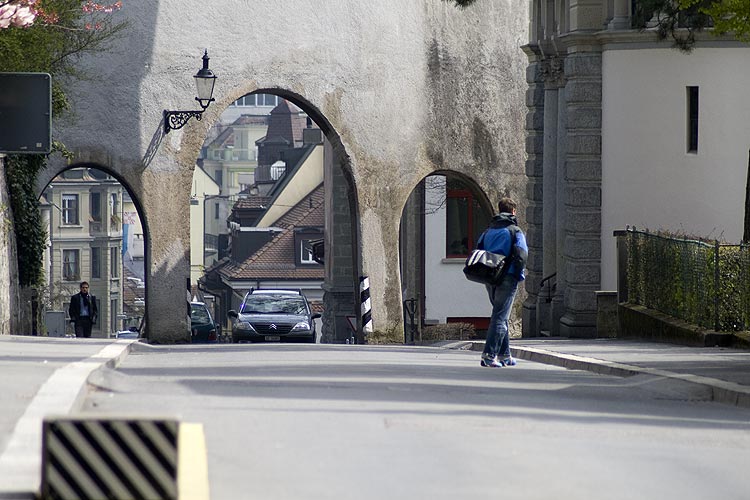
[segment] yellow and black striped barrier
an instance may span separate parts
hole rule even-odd
[[[207,460],[202,426],[198,424],[187,424],[168,419],[106,418],[92,416],[51,418],[44,419],[42,439],[42,473],[41,498],[45,500],[208,500]]]

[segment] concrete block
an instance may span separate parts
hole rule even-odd
[[[597,337],[602,338],[613,338],[617,337],[618,331],[618,321],[617,314],[618,308],[616,291],[596,291],[597,305]]]
[[[149,498],[209,500],[207,458],[202,425],[181,423],[173,419],[92,416],[66,417],[48,417],[43,421],[42,442],[42,471],[41,498],[66,500],[115,498],[122,500]]]

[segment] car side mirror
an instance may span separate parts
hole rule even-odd
[[[238,313],[234,310],[229,310],[227,314],[228,317],[233,319],[237,319],[238,317]]]
[[[323,316],[319,313],[315,313],[312,315],[312,319],[317,319],[322,317]]]

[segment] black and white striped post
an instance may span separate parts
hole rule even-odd
[[[366,335],[373,332],[371,312],[371,304],[370,295],[369,278],[366,276],[360,276],[360,287],[361,321],[363,334]]]

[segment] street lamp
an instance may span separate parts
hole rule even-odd
[[[202,109],[193,111],[163,111],[164,121],[164,133],[166,134],[171,130],[176,130],[181,128],[193,117],[200,121],[204,110],[215,100],[212,96],[214,88],[216,77],[213,72],[209,69],[209,59],[206,48],[203,57],[203,67],[194,76],[196,84],[198,97],[194,98],[198,102]]]

